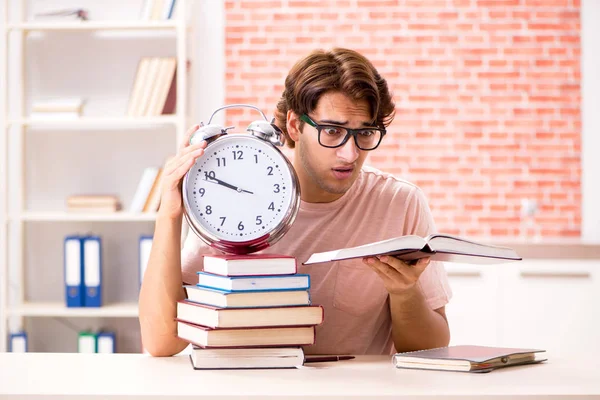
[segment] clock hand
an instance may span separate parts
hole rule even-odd
[[[214,177],[209,176],[208,178],[212,180],[204,179],[210,182],[218,184],[237,191],[238,192],[244,192],[252,194],[254,193],[235,186],[225,182],[221,180]]]

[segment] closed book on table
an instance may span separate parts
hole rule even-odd
[[[489,372],[498,368],[538,363],[548,360],[545,357],[545,350],[535,349],[508,348],[466,345],[459,345],[412,352],[398,353],[393,356],[393,363],[397,368],[420,369],[472,372]]]
[[[209,327],[219,328],[257,327],[278,326],[311,325],[317,325],[323,322],[323,309],[320,305],[302,306],[274,307],[246,308],[219,308],[183,300],[177,303],[177,319],[184,321]]]
[[[234,292],[204,287],[196,285],[185,285],[188,300],[194,302],[223,308],[266,307],[284,306],[305,305],[310,305],[310,293],[306,290],[282,290],[250,291],[240,291]]]
[[[304,353],[301,347],[263,348],[202,348],[194,346],[190,355],[191,362],[194,369],[235,369],[296,368],[303,365],[304,361]]]
[[[245,276],[231,277],[223,276],[202,272],[198,272],[198,284],[201,286],[230,291],[280,290],[305,290],[310,288],[310,276],[307,274],[281,275],[263,276]]]
[[[271,347],[294,346],[303,346],[315,344],[315,330],[314,326],[259,327],[253,328],[217,329],[177,320],[177,335],[182,339],[197,346],[204,348]]]
[[[261,254],[257,255],[252,254],[248,255],[206,255],[203,259],[203,268],[204,272],[225,276],[250,276],[273,275],[284,275],[295,274],[297,271],[296,259],[294,257],[275,254]]]

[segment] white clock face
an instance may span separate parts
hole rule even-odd
[[[188,174],[186,192],[189,209],[194,215],[197,222],[213,235],[222,240],[241,242],[257,239],[273,231],[285,217],[292,203],[294,190],[288,165],[283,155],[267,143],[248,135],[229,135],[210,144],[202,157],[198,159]]]

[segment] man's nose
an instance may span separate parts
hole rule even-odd
[[[354,137],[350,136],[344,145],[340,146],[337,153],[338,157],[349,163],[353,162],[359,157],[360,151],[356,145]]]

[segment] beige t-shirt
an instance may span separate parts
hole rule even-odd
[[[308,203],[302,201],[296,220],[286,235],[271,247],[258,253],[274,253],[292,255],[298,260],[298,273],[309,273],[311,284],[310,293],[313,304],[324,306],[324,322],[316,328],[316,343],[305,348],[306,354],[391,354],[394,350],[388,294],[379,276],[359,259],[302,266],[312,253],[355,246],[409,234],[424,236],[435,232],[434,222],[424,194],[417,186],[372,168],[363,167],[360,176],[350,190],[337,200],[329,203]],[[431,310],[446,305],[452,295],[443,264],[439,262],[431,262],[419,279],[419,285]],[[202,270],[202,254],[219,253],[204,244],[191,230],[182,249],[182,269],[184,282],[196,284],[197,280],[196,272]]]

